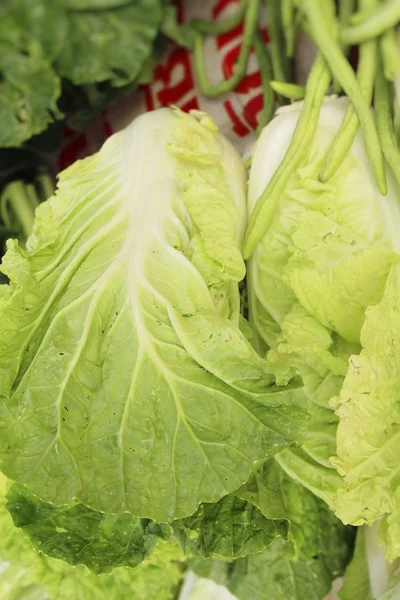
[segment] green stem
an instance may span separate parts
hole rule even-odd
[[[331,79],[330,73],[323,56],[319,53],[310,72],[307,82],[303,108],[298,120],[292,139],[283,160],[274,173],[267,186],[257,201],[250,218],[243,245],[242,251],[245,259],[249,258],[259,241],[263,238],[271,223],[280,198],[289,179],[306,155],[317,129],[320,110]]]
[[[21,181],[13,181],[7,185],[0,199],[0,205],[1,215],[6,226],[12,228],[10,220],[10,216],[8,210],[11,210],[21,228],[24,238],[28,238],[31,233],[35,215],[28,196],[27,196],[24,183]]]
[[[340,33],[340,38],[344,44],[356,44],[378,36],[385,32],[385,31],[394,27],[400,22],[400,4],[399,0],[385,0],[385,2],[379,4],[373,12],[368,12],[365,18],[355,24],[343,28]],[[354,20],[358,21],[357,15]],[[365,11],[361,11],[363,15]]]
[[[228,92],[235,88],[240,82],[246,73],[250,52],[253,44],[253,40],[258,21],[260,4],[260,0],[249,0],[245,18],[243,40],[238,60],[234,68],[233,75],[228,79],[216,85],[210,83],[207,75],[203,58],[203,40],[201,35],[196,37],[194,47],[194,64],[200,89],[203,94],[210,97],[215,97]]]
[[[365,9],[361,9],[351,15],[349,19],[349,25],[354,25],[358,24],[367,19],[372,15],[373,15],[376,9],[376,4],[373,8]]]
[[[266,0],[268,15],[268,26],[270,42],[270,49],[272,64],[273,79],[277,81],[285,82],[290,78],[289,73],[290,72],[289,63],[284,48],[284,43],[281,35],[282,29],[280,3],[280,0]],[[280,102],[284,102],[283,98]]]
[[[328,181],[338,169],[349,151],[353,143],[359,127],[359,120],[353,105],[349,104],[342,123],[334,138],[326,159],[320,174],[319,179],[324,182]],[[359,61],[357,73],[357,79],[366,102],[370,105],[372,97],[375,77],[376,67],[377,45],[375,40],[371,40],[363,43],[360,47]],[[360,3],[363,8],[367,8],[376,4],[376,0],[364,0]]]
[[[236,27],[242,22],[247,6],[248,0],[242,0],[234,15],[223,20],[217,21],[211,21],[196,19],[191,20],[190,26],[200,33],[205,34],[216,35],[229,32]]]
[[[397,78],[396,82],[394,83],[395,87],[394,104],[394,127],[397,141],[400,145],[400,78]]]
[[[48,173],[42,173],[37,176],[35,180],[39,195],[40,201],[44,201],[50,198],[54,194],[55,188],[55,184],[53,179]]]
[[[276,93],[281,95],[291,100],[300,100],[304,99],[305,93],[305,87],[296,84],[286,83],[275,81],[271,81],[271,87]]]
[[[355,9],[356,4],[356,0],[339,0],[338,9],[338,15],[340,26],[343,27],[347,25]],[[333,93],[340,94],[341,90],[340,86],[335,79],[333,86]],[[349,48],[346,44],[342,44],[342,50],[346,57],[348,54]]]
[[[377,124],[378,131],[383,150],[384,155],[394,174],[400,185],[400,151],[397,143],[393,120],[392,116],[391,87],[390,83],[384,77],[382,68],[378,68],[377,73],[374,98]]]
[[[296,38],[296,32],[297,28],[295,20],[295,9],[294,5],[293,0],[281,0],[282,23],[285,42],[286,55],[291,58],[293,58],[295,54]]]
[[[383,66],[384,75],[387,80],[392,81],[400,74],[400,45],[397,39],[397,35],[395,29],[391,28],[383,33],[379,40],[381,55]]]
[[[365,100],[362,92],[358,84],[353,70],[343,54],[339,45],[334,36],[337,25],[336,21],[325,18],[326,11],[322,12],[320,4],[312,0],[301,0],[301,7],[305,12],[312,37],[325,58],[333,75],[350,99],[357,113],[363,131],[366,147],[379,188],[382,194],[387,194],[386,176],[381,147],[374,120],[368,104]]]
[[[341,25],[345,26],[349,22],[352,15],[355,9],[356,5],[356,0],[339,0],[339,21]]]
[[[272,67],[269,53],[261,38],[260,33],[256,30],[254,37],[254,46],[260,71],[263,96],[263,109],[259,118],[259,124],[257,130],[257,134],[266,126],[273,116],[275,108],[274,95],[271,87]]]
[[[33,211],[35,211],[35,210],[39,204],[39,202],[36,191],[35,186],[31,183],[25,185],[25,193],[30,206]]]

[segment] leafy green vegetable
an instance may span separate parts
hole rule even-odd
[[[278,539],[262,553],[238,560],[231,575],[228,587],[239,600],[264,600],[264,598],[272,598],[276,600],[300,600],[306,598],[310,600],[320,600],[329,592],[332,580],[340,573],[333,570],[329,563],[335,556],[330,557],[325,562],[323,557],[318,556],[308,560],[301,556],[295,561],[290,560],[291,551],[282,540]],[[284,553],[289,552],[289,556]]]
[[[380,24],[378,41],[371,19],[375,1],[360,2],[361,15],[352,16],[355,3],[340,3],[338,20],[332,2],[286,1],[269,3],[273,65],[280,78],[292,55],[298,25],[318,43],[318,54],[303,92],[305,103],[283,110],[261,134],[252,162],[248,207],[245,198],[245,173],[239,158],[206,114],[166,110],[147,115],[107,142],[100,153],[76,164],[61,175],[59,189],[48,202],[38,205],[52,187],[47,177],[31,175],[39,167],[36,158],[26,177],[7,160],[0,168],[0,237],[14,235],[0,269],[9,284],[0,287],[0,468],[15,482],[7,493],[15,528],[0,501],[0,556],[8,561],[0,573],[0,592],[6,598],[134,598],[138,600],[187,600],[190,580],[195,597],[234,594],[238,600],[321,600],[349,561],[354,529],[341,524],[377,523],[373,530],[361,530],[341,593],[343,600],[395,600],[399,589],[399,566],[389,568],[376,544],[375,529],[389,559],[400,556],[397,463],[399,264],[400,188],[394,177],[399,154],[391,87],[397,71],[394,3],[390,4],[389,30]],[[259,126],[273,115],[269,56],[258,30],[260,0],[242,1],[233,15],[221,21],[178,24],[176,7],[168,0],[5,0],[0,10],[0,146],[28,144],[37,151],[50,132],[47,126],[65,115],[69,123],[82,128],[92,114],[150,78],[168,39],[193,50],[202,91],[215,96],[240,82],[253,48],[260,66],[265,104]],[[233,77],[221,86],[210,86],[201,56],[203,35],[228,31],[244,20],[244,41]],[[368,34],[356,79],[346,59],[340,31],[357,32],[357,19]],[[352,101],[324,99],[331,78],[347,91]],[[388,198],[383,198],[371,173],[366,146],[382,192],[386,189],[381,149],[388,164]],[[219,589],[189,573],[180,595],[187,558],[195,572],[217,581]],[[382,65],[375,74],[374,48],[380,47]],[[356,114],[361,118],[366,143],[357,132]],[[247,283],[241,246],[245,258],[251,255]],[[369,111],[373,82],[375,114]],[[281,45],[287,57],[275,55]],[[31,164],[24,153],[20,165]]]
[[[49,0],[34,1],[26,0],[6,0],[0,8],[0,146],[17,146],[30,137],[41,132],[54,120],[63,116],[56,105],[61,93],[61,82],[51,63],[60,51],[66,38],[67,24],[64,12],[60,5]]]
[[[177,17],[177,7],[171,4],[171,5],[167,4],[164,9],[164,18],[161,29],[164,35],[175,42],[180,46],[193,49],[195,40],[198,33],[194,28],[187,24],[179,24]]]
[[[68,21],[68,41],[56,61],[56,69],[60,76],[65,77],[77,85],[86,85],[92,83],[104,81],[110,81],[113,86],[123,86],[134,80],[139,74],[152,49],[152,45],[162,21],[163,15],[162,3],[158,0],[139,0],[113,10],[94,11],[70,13]]]
[[[394,3],[390,3],[390,30],[380,24],[378,41],[371,17],[375,0],[363,0],[355,17],[353,2],[340,2],[337,20],[332,0],[318,7],[309,1],[269,2],[273,64],[280,78],[292,56],[297,25],[318,42],[318,54],[305,88],[281,82],[281,94],[304,95],[305,103],[284,109],[260,135],[252,163],[247,207],[243,164],[206,114],[164,110],[145,116],[108,141],[99,154],[77,163],[61,175],[59,189],[47,203],[51,180],[35,173],[40,163],[25,153],[6,158],[0,169],[0,239],[13,235],[1,268],[8,285],[0,286],[0,468],[14,481],[6,500],[15,528],[4,508],[5,480],[0,503],[1,542],[0,595],[8,600],[56,598],[162,600],[224,597],[245,600],[321,600],[349,562],[354,530],[342,524],[376,523],[373,530],[361,529],[341,594],[343,600],[394,600],[399,595],[399,568],[384,561],[400,556],[397,464],[398,388],[400,192],[396,167],[399,155],[391,85],[397,71]],[[273,104],[269,56],[259,31],[259,0],[243,0],[228,19],[178,24],[176,7],[168,0],[4,0],[0,12],[0,146],[28,144],[36,151],[48,148],[49,124],[64,117],[76,127],[121,95],[150,79],[169,38],[194,51],[202,91],[215,96],[241,82],[252,48],[259,62],[265,103],[259,127],[271,118]],[[227,32],[244,20],[244,41],[233,76],[221,86],[210,86],[201,56],[203,34]],[[346,59],[340,31],[357,32],[357,19],[367,34],[356,79]],[[353,105],[343,99],[324,99],[332,78],[346,89]],[[386,189],[382,153],[388,163],[388,198],[382,196],[372,175],[366,145],[382,191]],[[190,572],[181,590],[187,559],[200,579]],[[241,246],[250,258],[247,282]],[[362,120],[366,143],[357,130],[357,114]],[[377,46],[383,63],[375,75]],[[369,111],[373,83],[375,114]],[[275,55],[280,46],[288,56]]]
[[[7,25],[3,23],[0,27],[0,121],[2,125],[0,129],[0,146],[17,146],[30,137],[41,132],[54,119],[62,116],[57,107],[57,101],[61,92],[60,81],[49,62],[41,56],[40,49],[33,43],[28,45],[21,36],[16,40],[8,40],[3,38],[2,29]]]
[[[109,572],[116,567],[124,566],[135,567],[148,557],[160,540],[168,541],[172,532],[168,525],[154,524],[150,521],[138,519],[127,513],[116,515],[105,515],[92,510],[80,504],[68,507],[57,507],[43,502],[28,493],[24,487],[14,484],[8,492],[6,508],[10,513],[16,526],[23,529],[36,549],[53,558],[63,559],[71,565],[84,564],[95,574]]]
[[[180,541],[186,555],[209,557],[236,558],[261,551],[271,543],[278,533],[278,527],[275,522],[265,517],[254,505],[239,498],[233,494],[229,494],[215,504],[202,504],[196,513],[190,517],[173,522],[174,531]]]
[[[233,563],[222,563],[217,569],[212,562],[207,562],[203,565],[199,561],[193,564],[194,570],[203,577],[215,577],[217,583],[224,585],[231,591],[238,600],[264,600],[268,598],[275,600],[320,600],[329,592],[332,580],[342,572],[347,560],[347,548],[343,551],[343,547],[335,548],[329,556],[317,555],[310,559],[306,559],[303,555],[298,556],[297,560],[293,560],[293,550],[290,544],[278,538],[262,552],[239,559]]]
[[[366,320],[361,333],[362,350],[359,356],[352,356],[348,373],[337,401],[337,412],[339,419],[335,465],[343,476],[346,488],[339,494],[337,502],[337,513],[344,522],[372,524],[376,520],[381,519],[380,535],[386,546],[386,553],[389,561],[400,556],[399,527],[399,498],[400,489],[398,484],[396,455],[399,426],[399,407],[398,362],[400,338],[400,268],[396,265],[391,271],[382,300],[375,306],[367,311]]]
[[[29,584],[25,585],[24,580],[27,570],[17,564],[12,565],[7,562],[0,562],[0,592],[2,600],[45,600],[46,596],[46,592],[44,588],[40,583],[34,584]]]
[[[160,40],[170,35],[180,44],[192,46],[194,34],[190,27],[177,25],[172,8],[161,0],[103,1],[99,0],[54,2],[50,0],[4,0],[0,10],[0,147],[18,146],[35,135],[45,131],[50,124],[66,115],[70,124],[82,127],[103,108],[144,81],[151,82],[154,67],[160,57],[159,47],[166,47]]]
[[[332,466],[325,466],[307,452],[307,440],[302,448],[297,448],[284,450],[277,456],[276,460],[289,476],[304,486],[319,498],[328,504],[332,509],[335,504],[337,492],[343,485],[342,479]],[[323,428],[321,431],[321,438],[324,434]]]
[[[332,411],[329,400],[339,393],[347,371],[349,357],[360,352],[360,333],[367,307],[380,301],[391,265],[397,261],[398,240],[396,231],[400,223],[399,189],[394,180],[389,178],[389,195],[385,199],[379,192],[370,171],[364,147],[359,132],[349,154],[327,184],[317,178],[333,137],[345,113],[347,103],[342,100],[327,100],[322,108],[317,134],[298,170],[293,172],[279,201],[270,227],[257,247],[249,263],[248,281],[250,319],[258,340],[258,347],[268,349],[268,362],[283,384],[296,371],[301,375],[311,414],[308,437],[301,448],[287,448],[276,458],[287,473],[331,505],[335,503],[336,491],[343,483],[329,460],[335,453],[337,418]],[[278,116],[263,132],[256,146],[250,175],[249,198],[250,211],[284,154],[298,118],[298,107]]]
[[[354,531],[345,527],[333,514],[325,503],[292,479],[280,467],[275,460],[271,460],[255,471],[253,477],[235,493],[259,508],[261,513],[275,525],[275,538],[262,552],[254,553],[247,547],[247,556],[231,562],[225,561],[197,560],[191,561],[191,567],[199,576],[213,579],[230,590],[240,600],[254,600],[268,598],[301,600],[305,598],[321,599],[329,590],[333,579],[341,574],[348,560]],[[199,527],[200,541],[207,540],[207,534],[218,532],[217,538],[223,535],[221,515],[213,513],[205,532]],[[196,594],[207,593],[212,597],[212,588],[208,589],[206,582],[197,582],[186,598],[197,600]],[[192,528],[192,538],[198,546],[198,540]],[[290,541],[284,541],[288,535]]]
[[[258,246],[256,255],[250,262],[250,290],[255,322],[263,306],[279,326],[295,304],[299,302],[311,316],[327,329],[336,332],[350,342],[358,342],[365,308],[380,299],[388,272],[394,259],[395,231],[388,217],[389,210],[392,220],[398,221],[400,214],[396,198],[397,189],[392,189],[389,206],[377,190],[369,173],[363,146],[359,136],[351,152],[335,176],[326,185],[317,181],[318,168],[334,132],[344,113],[345,105],[340,100],[326,102],[322,111],[318,132],[302,164],[292,176],[281,198],[271,226]],[[279,115],[264,131],[257,145],[251,169],[249,196],[250,210],[280,160],[298,115],[296,108],[292,112]],[[260,333],[270,345],[276,340],[260,325]],[[275,135],[279,131],[279,147],[271,160],[271,148],[277,146],[278,141]],[[350,272],[355,275],[347,281],[346,286],[342,283]],[[376,215],[377,219],[371,220],[371,214]]]
[[[44,58],[51,61],[57,57],[67,40],[68,29],[67,14],[62,5],[62,2],[54,2],[51,0],[4,0],[0,9],[0,13],[2,18],[2,37],[5,35],[21,35],[25,40],[29,39],[31,43],[39,43]],[[7,24],[8,32],[4,31]]]
[[[45,557],[42,553],[36,551],[21,530],[16,529],[9,514],[4,505],[4,496],[7,485],[6,479],[1,476],[0,525],[1,532],[0,543],[0,555],[9,567],[0,574],[0,591],[2,584],[8,592],[14,591],[10,598],[4,595],[5,600],[26,600],[23,594],[32,593],[34,598],[28,600],[37,600],[39,592],[38,586],[46,590],[46,597],[70,600],[97,600],[101,597],[106,597],[111,600],[119,600],[131,597],[137,600],[174,600],[183,575],[182,561],[183,557],[178,547],[170,543],[165,543],[147,560],[135,569],[124,567],[116,569],[110,574],[93,575],[83,566],[72,567],[61,561]]]
[[[0,450],[2,470],[44,501],[60,505],[78,501],[102,512],[124,512],[163,522],[191,515],[201,502],[215,502],[247,481],[255,460],[264,460],[304,434],[305,403],[302,389],[294,384],[277,388],[264,360],[257,355],[239,329],[239,282],[244,276],[244,265],[238,248],[245,223],[244,171],[237,153],[217,131],[211,119],[199,112],[191,116],[165,109],[142,116],[131,126],[108,140],[98,154],[76,163],[61,175],[56,196],[38,208],[33,232],[24,251],[11,241],[1,267],[12,283],[1,292],[0,365]]]
[[[292,543],[296,557],[300,553],[307,559],[322,553],[326,556],[334,555],[341,547],[344,554],[352,535],[351,529],[346,529],[330,510],[326,503],[320,499],[284,471],[275,459],[271,459],[261,467],[255,470],[253,477],[240,489],[236,493],[259,508],[262,514],[269,519],[275,520],[277,528],[283,538],[288,538]]]

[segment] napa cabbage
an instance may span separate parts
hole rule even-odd
[[[347,100],[325,99],[320,116],[316,136],[299,166],[292,174],[280,199],[270,226],[250,259],[248,269],[248,289],[250,317],[257,347],[283,381],[297,372],[301,375],[311,414],[307,437],[301,448],[286,448],[274,458],[289,476],[300,482],[330,505],[343,522],[355,525],[370,524],[381,518],[380,539],[386,543],[387,556],[392,559],[400,555],[398,517],[400,499],[397,472],[400,391],[399,384],[400,297],[399,272],[400,188],[388,166],[388,193],[385,197],[379,192],[369,165],[360,132],[338,170],[328,182],[320,181],[319,174],[333,138],[345,114]],[[282,111],[262,133],[254,151],[249,182],[249,213],[282,159],[297,123],[300,108],[296,105]]]
[[[95,510],[108,513],[130,512],[136,516],[166,522],[192,514],[201,502],[215,502],[247,481],[255,461],[264,460],[303,435],[306,408],[300,382],[278,388],[266,362],[256,353],[240,329],[240,298],[238,284],[246,274],[240,246],[246,223],[246,177],[240,157],[207,115],[196,111],[189,116],[177,110],[163,109],[142,116],[107,141],[98,154],[77,162],[60,175],[56,195],[38,207],[33,231],[24,248],[10,240],[1,268],[11,282],[0,291],[0,465],[3,472],[45,502],[63,506],[79,502]]]

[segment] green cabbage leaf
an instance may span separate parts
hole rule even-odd
[[[333,462],[344,479],[345,487],[338,493],[336,512],[344,522],[359,525],[365,523],[370,525],[380,519],[379,540],[386,544],[386,556],[390,561],[400,556],[400,487],[397,456],[400,450],[400,377],[400,266],[395,266],[389,276],[383,297],[377,305],[369,309],[361,332],[362,350],[359,355],[351,357],[349,370],[339,396],[335,401],[339,422],[337,434],[337,456]]]
[[[300,382],[278,387],[268,365],[254,350],[239,328],[240,304],[238,284],[246,272],[239,248],[246,222],[244,167],[232,146],[219,134],[213,121],[201,112],[188,115],[167,108],[138,117],[129,127],[109,139],[98,154],[79,161],[61,174],[56,195],[37,209],[34,228],[24,250],[11,240],[1,268],[11,281],[0,289],[0,465],[6,476],[27,486],[29,492],[54,505],[69,505],[78,502],[103,513],[130,512],[136,516],[163,522],[192,515],[201,502],[214,503],[246,482],[255,463],[302,439],[305,428],[306,404]]]
[[[111,573],[95,575],[82,565],[73,567],[62,560],[47,557],[40,551],[34,548],[22,529],[16,528],[5,506],[6,500],[5,496],[10,483],[2,475],[0,481],[0,556],[2,561],[0,565],[0,591],[4,600],[44,600],[48,598],[61,598],[65,600],[97,600],[104,596],[111,600],[119,600],[131,597],[137,600],[174,600],[184,575],[184,558],[177,544],[163,542],[153,555],[136,568],[126,567],[117,568]]]
[[[170,541],[172,530],[167,524],[157,524],[147,520],[135,517],[128,513],[113,515],[100,513],[80,504],[73,506],[55,506],[41,501],[34,496],[29,494],[23,486],[14,484],[7,493],[6,507],[13,519],[14,525],[22,530],[29,538],[34,548],[49,557],[63,560],[73,566],[84,564],[95,574],[110,572],[117,567],[126,566],[133,568],[140,564],[151,555],[160,541]]]

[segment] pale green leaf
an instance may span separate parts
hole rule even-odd
[[[397,199],[399,191],[395,182],[389,177],[389,193],[387,197],[380,195],[370,170],[362,139],[359,133],[351,149],[334,176],[326,183],[319,182],[318,176],[326,153],[346,110],[346,101],[327,99],[322,108],[317,133],[298,169],[294,171],[280,199],[270,226],[249,261],[249,284],[250,316],[255,328],[269,346],[275,347],[284,318],[299,303],[319,324],[353,342],[358,342],[365,309],[380,299],[387,274],[395,258],[394,252],[399,246],[396,232],[400,222],[400,211]],[[279,164],[290,142],[301,109],[296,104],[288,111],[282,112],[264,129],[257,143],[252,162],[249,185],[249,204],[250,212]]]
[[[239,329],[239,292],[237,284],[244,272],[238,249],[244,227],[245,173],[238,155],[207,116],[164,109],[141,116],[131,126],[110,138],[98,154],[76,163],[61,175],[56,195],[37,209],[35,227],[24,251],[11,241],[1,267],[11,280],[8,294],[0,295],[0,398],[0,458],[3,471],[46,502],[62,505],[78,501],[101,512],[126,512],[163,522],[193,514],[201,502],[212,503],[246,482],[255,462],[275,453],[304,434],[306,408],[302,389],[294,384],[277,388],[265,361],[258,356]],[[197,213],[195,199],[200,188],[203,214]],[[219,243],[209,223],[218,218]]]
[[[400,450],[400,396],[399,392],[400,354],[400,266],[395,266],[391,271],[382,300],[367,312],[366,320],[361,333],[362,350],[360,355],[351,357],[349,370],[336,404],[339,421],[337,436],[337,456],[335,464],[345,483],[345,488],[337,497],[337,513],[343,521],[359,525],[363,523],[371,524],[382,518],[381,535],[386,545],[387,557],[391,560],[400,555],[400,491],[397,456]]]

